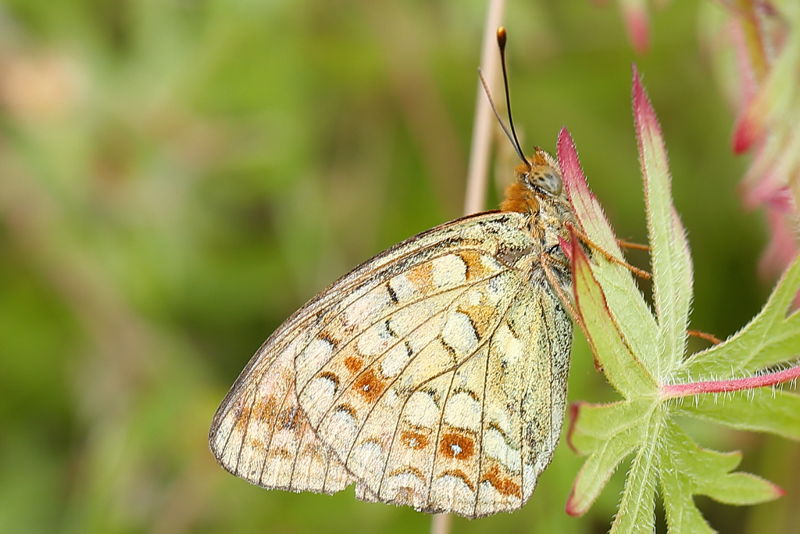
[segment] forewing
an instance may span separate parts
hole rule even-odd
[[[460,231],[483,233],[483,240],[445,241],[434,255],[410,268],[394,272],[386,281],[327,314],[320,332],[296,357],[296,382],[299,401],[317,435],[358,480],[357,495],[364,500],[406,505],[428,512],[452,512],[472,518],[519,508],[533,491],[538,475],[548,464],[559,435],[564,410],[566,373],[571,341],[571,323],[543,275],[535,246],[517,215],[505,214],[508,219],[494,219]]]
[[[296,397],[294,363],[297,358],[304,362],[303,373],[316,372],[331,353],[336,341],[352,335],[377,315],[394,305],[412,288],[389,284],[401,273],[416,272],[420,277],[433,276],[433,266],[438,277],[450,275],[438,268],[445,264],[465,269],[465,261],[479,258],[481,254],[515,259],[528,244],[517,230],[524,222],[519,214],[491,212],[453,221],[407,240],[364,263],[314,298],[283,324],[262,346],[248,364],[217,411],[209,434],[210,446],[216,458],[229,472],[265,488],[332,493],[345,488],[352,480],[330,448],[316,437]],[[424,314],[429,307],[423,305],[413,310]],[[482,262],[474,261],[472,269],[482,269]],[[342,361],[342,365],[353,365],[352,360]],[[430,278],[426,283],[437,283],[439,279]],[[470,276],[480,276],[481,272],[473,271]],[[462,264],[452,264],[454,257]],[[360,493],[370,491],[362,486]]]

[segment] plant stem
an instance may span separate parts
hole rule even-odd
[[[477,91],[474,119],[464,209],[464,214],[468,215],[485,209],[485,202],[491,133],[490,127],[494,119],[489,103],[482,90],[480,83],[476,79]],[[491,0],[488,7],[484,31],[481,58],[481,67],[490,89],[497,85],[499,73],[499,58],[496,41],[496,30],[501,22],[505,6],[505,0]]]
[[[732,392],[768,386],[772,386],[800,378],[800,365],[780,371],[741,379],[717,381],[705,381],[661,386],[661,398],[675,398],[706,393]]]
[[[431,530],[431,534],[450,534],[452,518],[450,514],[442,513],[444,514],[435,514],[432,519]]]

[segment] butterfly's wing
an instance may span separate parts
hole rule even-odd
[[[252,483],[266,488],[296,491],[311,491],[330,494],[342,490],[353,481],[335,455],[317,439],[296,399],[294,384],[294,350],[297,340],[284,335],[271,338],[260,348],[239,380],[218,409],[209,436],[211,449],[220,464],[232,473]]]
[[[549,462],[559,436],[564,409],[566,377],[571,341],[571,324],[539,264],[539,245],[531,238],[525,214],[497,213],[466,219],[446,227],[433,241],[416,243],[405,260],[391,252],[383,256],[390,262],[349,296],[339,295],[318,321],[314,333],[295,349],[295,385],[299,403],[316,435],[358,481],[357,495],[364,500],[406,505],[429,512],[452,512],[472,518],[519,508],[532,493],[539,474]],[[568,272],[556,272],[556,277],[569,285]]]
[[[492,318],[494,324],[481,335],[476,327],[472,333],[479,342],[456,363],[441,362],[432,366],[421,361],[430,354],[420,353],[420,361],[405,384],[388,392],[380,404],[356,421],[357,431],[353,432],[334,449],[352,473],[361,480],[359,499],[409,505],[426,512],[449,512],[472,518],[519,509],[533,493],[538,477],[550,462],[560,434],[566,399],[566,381],[571,343],[571,323],[554,294],[541,286],[532,288],[519,285],[519,291],[510,303],[501,305]],[[319,436],[327,435],[323,426]]]
[[[210,447],[219,463],[230,472],[257,485],[272,489],[333,493],[346,487],[352,480],[330,448],[317,439],[295,395],[294,362],[296,357],[318,354],[323,357],[332,339],[352,333],[358,325],[337,323],[337,317],[363,323],[388,300],[405,298],[405,288],[397,287],[398,294],[387,293],[387,282],[401,273],[413,272],[423,277],[433,273],[433,266],[442,264],[443,251],[462,252],[474,258],[476,247],[510,260],[519,256],[530,244],[522,232],[514,230],[525,223],[519,214],[490,212],[453,221],[414,237],[387,250],[353,270],[309,302],[284,323],[260,348],[243,371],[218,409],[209,434]],[[359,492],[369,497],[370,491],[363,486]],[[437,277],[449,275],[437,269]],[[343,365],[353,365],[352,360],[345,360]]]

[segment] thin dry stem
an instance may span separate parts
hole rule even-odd
[[[432,519],[431,534],[450,534],[452,519],[451,515],[445,513],[443,514],[435,514]]]
[[[471,145],[464,210],[466,215],[484,210],[487,183],[487,178],[491,137],[492,111],[488,101],[483,94],[480,82],[477,86],[474,126]],[[489,88],[494,88],[498,85],[499,75],[499,58],[496,48],[496,29],[500,25],[505,6],[505,0],[491,0],[489,3],[484,31],[481,58],[481,68],[487,81]]]
[[[617,244],[622,248],[630,249],[634,250],[651,251],[650,247],[647,245],[628,241],[620,239],[617,239]]]

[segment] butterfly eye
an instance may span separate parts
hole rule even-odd
[[[553,195],[559,195],[562,191],[562,180],[556,173],[548,171],[538,176],[537,185],[538,185]]]
[[[525,174],[523,178],[526,185],[530,188],[545,193],[557,196],[561,194],[563,188],[560,176],[555,172],[551,170],[535,169],[533,172]]]

